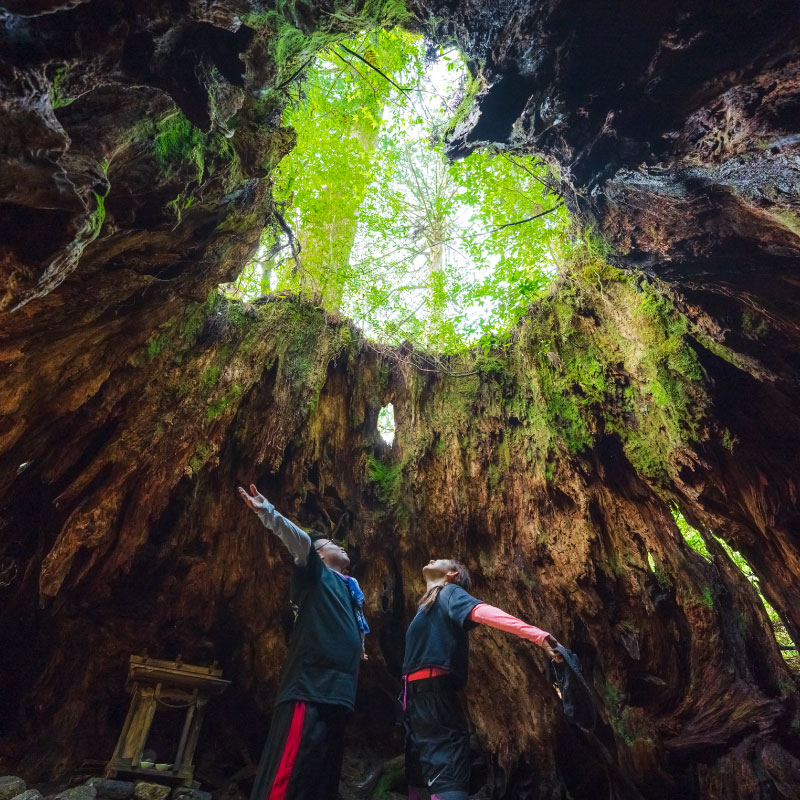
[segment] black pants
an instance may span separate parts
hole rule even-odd
[[[344,730],[351,712],[343,706],[298,701],[278,704],[275,708],[267,741],[263,750],[250,800],[336,800],[337,796],[343,757]]]
[[[470,763],[469,729],[460,694],[454,687],[451,676],[442,676],[409,682],[407,688],[404,720],[406,732],[406,774],[409,785],[424,788],[443,800],[466,800],[469,791]]]

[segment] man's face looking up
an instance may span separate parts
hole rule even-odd
[[[345,572],[350,564],[349,556],[345,550],[330,539],[321,539],[314,542],[315,548],[320,558],[328,567],[341,572]]]

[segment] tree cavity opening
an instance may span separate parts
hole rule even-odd
[[[279,164],[274,175],[275,213],[269,218],[256,254],[235,282],[220,287],[232,299],[251,300],[269,292],[285,292],[352,319],[370,338],[389,345],[412,344],[415,349],[440,353],[462,353],[477,344],[485,349],[503,342],[529,306],[547,292],[568,261],[574,242],[557,179],[539,158],[487,146],[469,151],[449,149],[476,100],[487,90],[479,73],[471,74],[461,53],[399,28],[391,30],[367,30],[351,39],[330,44],[287,90],[290,100],[282,119],[297,132],[297,145]]]
[[[710,530],[705,536],[712,537],[739,571],[745,576],[752,586],[760,600],[766,612],[772,627],[775,639],[785,660],[794,660],[798,658],[797,644],[793,642],[783,621],[778,613],[767,600],[762,592],[759,579],[746,559],[740,552],[735,550]],[[712,561],[712,556],[707,547],[704,535],[688,523],[678,507],[674,505],[671,509],[675,522],[685,541],[690,547],[708,561]]]
[[[392,447],[395,436],[395,420],[393,404],[389,403],[381,409],[378,415],[377,424],[377,431],[383,441]]]

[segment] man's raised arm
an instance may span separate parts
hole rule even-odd
[[[256,513],[264,526],[271,530],[284,544],[292,556],[295,564],[299,566],[306,566],[311,544],[311,540],[308,534],[277,511],[274,506],[264,496],[260,494],[255,485],[251,483],[250,488],[251,495],[242,487],[238,489],[239,493],[246,505]]]

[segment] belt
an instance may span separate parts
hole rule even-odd
[[[402,707],[405,712],[407,705],[408,684],[411,682],[438,677],[446,676],[450,674],[449,670],[439,667],[425,667],[403,676],[403,683],[404,687],[403,694]]]
[[[439,667],[426,667],[415,671],[405,676],[406,680],[409,682],[430,678],[443,676],[449,674],[449,670]]]

